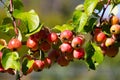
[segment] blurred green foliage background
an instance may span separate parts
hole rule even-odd
[[[39,72],[33,72],[30,74],[26,76],[23,76],[22,80],[120,80],[120,52],[115,58],[111,58],[105,57],[105,59],[103,63],[94,71],[93,70],[89,70],[86,64],[81,60],[76,60],[75,62],[71,62],[68,67],[60,67],[59,65],[55,64],[49,69],[44,69],[43,71]],[[42,23],[49,27],[53,27],[58,24],[62,25],[63,24],[69,20],[72,16],[74,9],[77,5],[82,3],[85,1],[83,0],[22,0],[24,4],[24,11],[28,11],[32,9],[34,9],[38,14]],[[10,75],[5,73],[0,73],[0,80],[15,80],[15,76]],[[1,4],[0,5],[0,22],[6,16],[5,13],[5,12]]]

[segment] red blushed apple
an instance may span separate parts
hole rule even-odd
[[[79,48],[81,49],[74,50],[73,53],[73,57],[76,59],[80,59],[84,58],[85,52],[83,48]]]
[[[41,71],[43,70],[45,66],[44,61],[40,60],[35,60],[33,66],[34,71],[38,71],[36,72]]]
[[[77,37],[73,38],[73,39],[71,43],[72,47],[75,49],[79,49],[83,44],[83,42],[81,38],[80,37]]]
[[[58,57],[57,62],[60,66],[66,66],[70,63],[69,62],[66,58],[65,60],[65,56],[62,55]]]
[[[99,43],[105,42],[106,38],[106,34],[102,32],[100,32],[94,35],[94,40]]]
[[[110,29],[110,32],[113,34],[119,34],[120,32],[120,25],[116,24],[114,25],[112,25]]]
[[[63,43],[60,45],[60,49],[62,53],[71,53],[73,49],[71,45],[72,44],[67,43]]]
[[[45,68],[50,68],[52,63],[52,60],[50,58],[46,57],[44,60],[45,66]]]
[[[28,39],[26,44],[28,48],[36,50],[38,49],[38,41],[35,41],[37,40],[32,37],[28,38]]]
[[[9,42],[8,44],[8,48],[13,50],[14,49],[19,49],[22,45],[21,41],[16,38],[12,38]]]
[[[107,38],[105,42],[105,46],[108,47],[114,44],[115,42],[116,41],[112,38]]]
[[[107,55],[109,57],[114,57],[118,54],[119,50],[119,48],[113,45],[109,47],[107,47],[104,51],[105,55]]]
[[[58,40],[58,37],[56,33],[52,32],[53,33],[48,34],[47,41],[50,43],[54,43],[55,41],[55,44]]]
[[[39,46],[42,51],[46,52],[50,50],[51,48],[51,43],[50,45],[47,41],[43,41],[45,42],[42,42]]]
[[[66,31],[61,32],[60,37],[61,41],[64,42],[68,42],[72,40],[73,39],[73,35],[72,31],[68,30],[64,30]]]

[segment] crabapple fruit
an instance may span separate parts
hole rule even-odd
[[[112,38],[107,38],[105,42],[105,46],[108,47],[114,44],[115,42],[116,41]]]
[[[45,66],[44,61],[39,60],[35,60],[33,64],[33,68],[35,71],[39,71],[43,70],[44,66]]]
[[[57,62],[60,66],[67,66],[69,63],[70,62],[66,59],[64,59],[66,58],[62,55],[58,57]]]
[[[57,42],[58,41],[58,37],[56,33],[52,32],[53,33],[48,34],[47,41],[50,43]]]
[[[110,32],[113,34],[119,34],[120,32],[120,25],[116,24],[114,25],[112,25],[110,29]]]
[[[68,42],[72,40],[73,36],[73,35],[72,31],[68,30],[63,30],[65,31],[61,32],[60,37],[61,41],[64,42]]]
[[[15,49],[19,49],[22,45],[21,41],[16,38],[12,38],[9,42],[8,44],[8,48],[12,50]]]
[[[55,62],[60,55],[59,50],[53,49],[48,53],[48,58],[50,58],[52,62]]]
[[[60,45],[60,49],[62,53],[71,53],[73,49],[72,50],[72,46],[68,43],[63,43]]]
[[[105,50],[105,54],[109,57],[114,57],[118,54],[119,48],[113,45],[109,47]]]
[[[84,58],[85,52],[83,48],[79,48],[81,49],[74,50],[73,53],[73,57],[76,59],[80,59]]]
[[[52,63],[51,59],[47,57],[44,59],[45,67],[46,68],[50,68]]]
[[[26,44],[28,48],[36,50],[38,49],[38,42],[35,40],[37,39],[35,39],[31,37],[29,38],[28,39]]]
[[[50,44],[46,41],[42,42],[40,45],[40,49],[45,52],[49,51],[51,48],[51,44]]]
[[[116,16],[112,16],[110,20],[112,25],[119,24],[119,18]]]
[[[94,40],[99,43],[101,43],[105,41],[106,39],[106,34],[102,32],[100,32],[94,35]]]
[[[71,43],[71,45],[74,49],[78,49],[82,46],[83,42],[81,38],[77,37],[73,38],[73,39]]]

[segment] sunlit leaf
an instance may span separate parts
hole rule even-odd
[[[85,0],[84,5],[84,9],[87,15],[91,15],[93,12],[99,0]]]
[[[25,58],[23,62],[22,63],[22,70],[23,74],[27,74],[28,68],[29,70],[32,66],[34,62],[34,60],[30,60],[26,58]]]
[[[91,69],[95,70],[97,66],[101,64],[103,62],[104,56],[103,56],[101,48],[94,43],[89,42],[86,46],[85,51],[86,49],[86,61],[90,69]]]
[[[14,13],[14,17],[22,20],[22,22],[23,20],[26,26],[25,26],[22,28],[24,29],[24,27],[27,27],[25,29],[27,29],[26,34],[30,34],[35,32],[36,30],[41,29],[39,17],[38,16],[34,10],[32,10],[28,12],[21,12],[16,10]]]
[[[74,28],[72,25],[68,24],[63,24],[62,26],[58,25],[56,25],[53,29],[58,31],[61,32],[65,30],[73,30]]]
[[[11,52],[10,50],[6,49],[3,51],[2,62],[2,64],[5,69],[6,70],[10,68],[17,70],[20,70],[20,67],[19,56],[17,52]]]

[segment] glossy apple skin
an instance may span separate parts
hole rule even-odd
[[[120,32],[120,25],[116,24],[114,25],[112,25],[110,29],[110,32],[113,34],[119,34]]]
[[[106,38],[107,38],[105,33],[101,32],[97,33],[94,35],[94,40],[99,43],[105,42]]]
[[[41,71],[44,69],[44,65],[45,67],[44,61],[39,60],[35,60],[33,66],[34,71],[38,71],[36,72]]]
[[[14,38],[10,40],[8,44],[8,48],[14,50],[12,49],[17,49],[21,48],[22,44],[21,41],[16,38]]]
[[[80,59],[84,58],[85,54],[85,52],[83,48],[79,48],[81,49],[74,50],[73,53],[73,57],[76,59]]]
[[[83,40],[79,37],[75,37],[75,39],[74,37],[71,43],[71,46],[75,49],[79,49],[83,44]]]
[[[72,40],[73,39],[73,35],[72,31],[68,30],[64,30],[66,31],[61,32],[60,37],[61,41],[64,42],[68,42]]]
[[[67,43],[63,43],[60,45],[60,49],[62,53],[71,53],[73,49],[72,48],[71,44]]]

